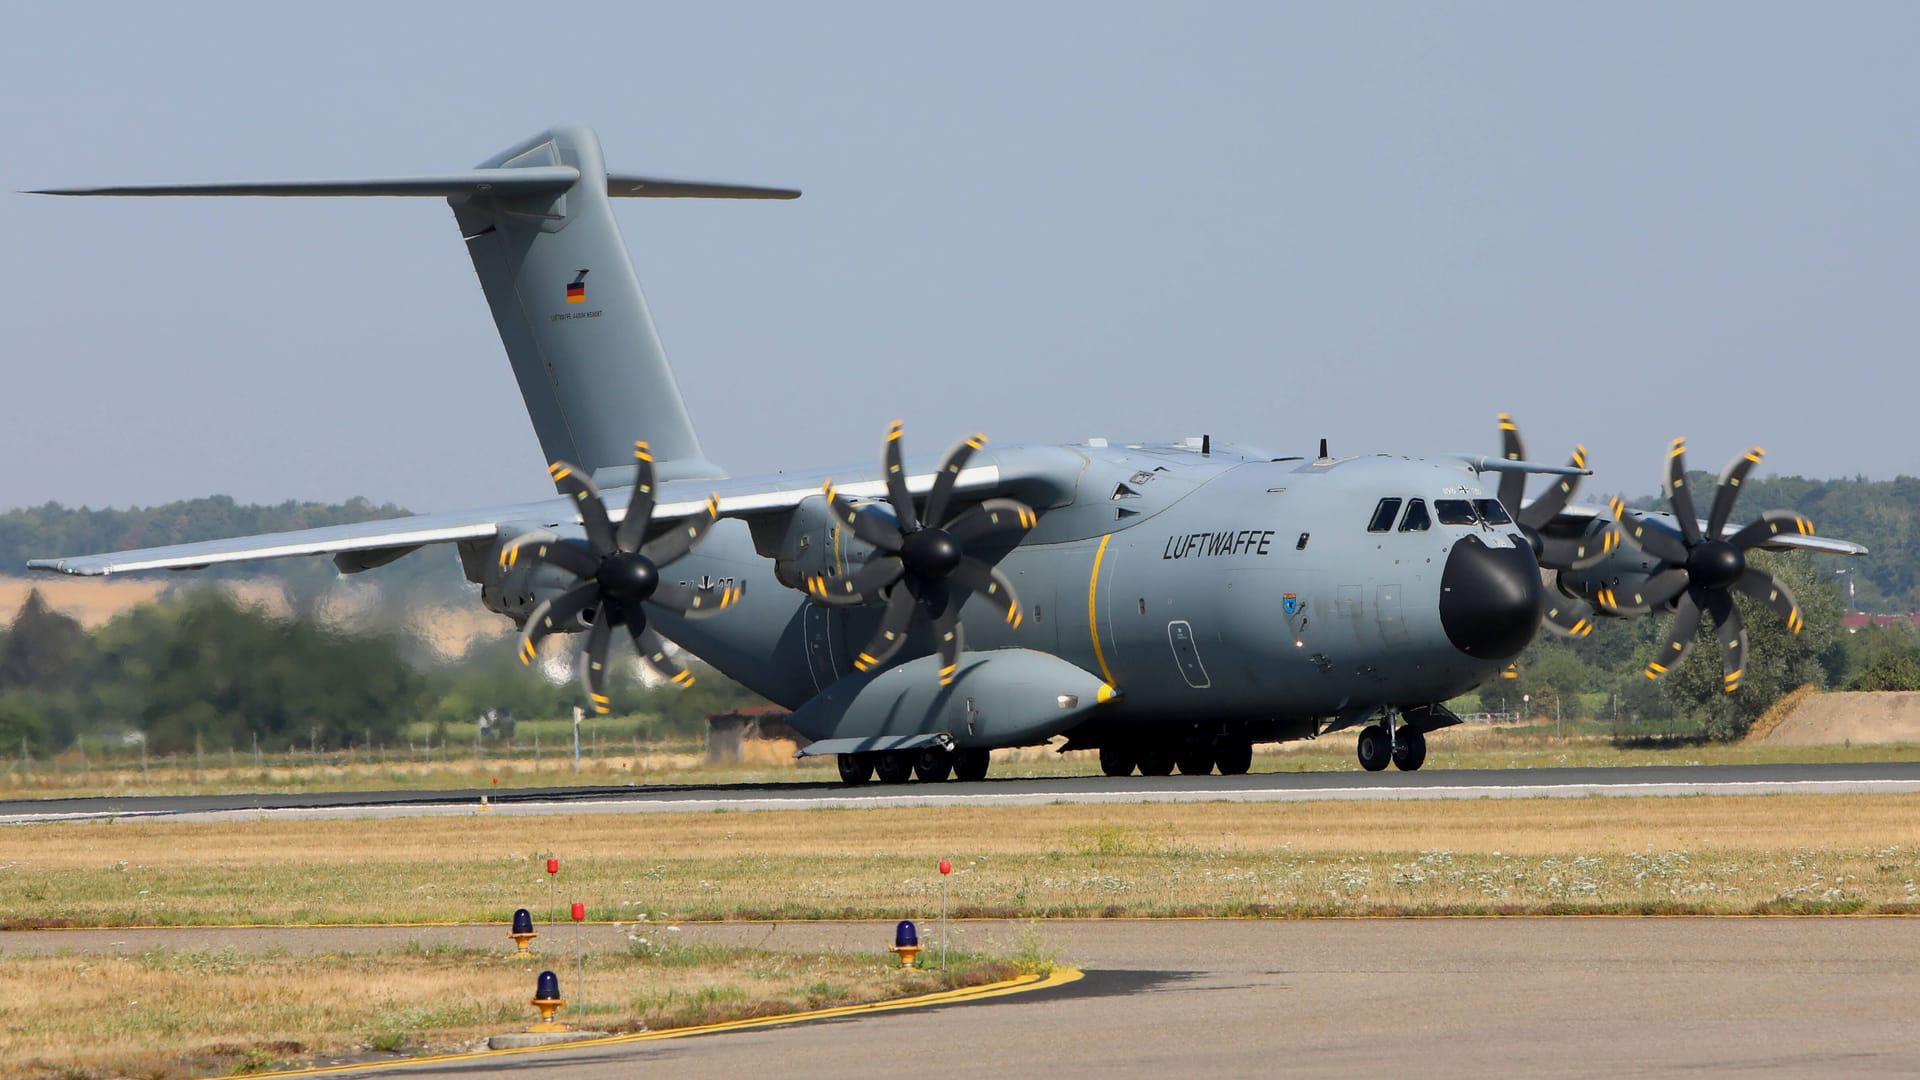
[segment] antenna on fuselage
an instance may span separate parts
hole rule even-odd
[[[1323,462],[1330,460],[1328,440],[1324,437],[1319,440],[1319,450],[1317,460]]]

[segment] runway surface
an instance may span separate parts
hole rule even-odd
[[[1010,805],[1073,802],[1380,800],[1856,792],[1920,792],[1920,762],[1742,765],[1390,772],[1253,773],[1244,776],[1004,779],[965,783],[848,786],[822,783],[471,790],[64,798],[0,801],[0,824],[151,817],[193,821],[269,815],[312,818],[391,817],[470,814],[485,795],[495,813],[508,814],[615,813],[932,805]]]
[[[668,1069],[675,1077],[729,1077],[772,1073],[785,1077],[1088,1075],[1124,1077],[1293,1075],[1306,1076],[1910,1076],[1920,1071],[1920,1025],[1912,1022],[1912,1003],[1920,993],[1920,920],[1896,918],[1774,918],[1747,919],[1483,919],[981,923],[955,924],[954,937],[974,948],[1034,944],[1087,973],[1070,986],[982,1002],[751,1031],[364,1071],[367,1075],[588,1078]],[[140,950],[164,937],[170,946],[328,950],[413,940],[498,941],[499,927],[408,930],[103,931],[0,934],[3,950]],[[879,949],[891,926],[870,923],[689,924],[686,938],[784,948]]]

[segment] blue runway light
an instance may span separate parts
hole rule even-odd
[[[898,923],[896,931],[896,949],[906,947],[918,947],[917,929],[911,920],[903,920]]]
[[[514,912],[512,922],[512,934],[529,934],[534,933],[530,912],[523,907]]]
[[[536,1001],[555,1001],[560,1000],[560,994],[557,976],[552,970],[540,972],[537,981]]]

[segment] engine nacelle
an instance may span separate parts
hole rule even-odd
[[[492,540],[461,542],[458,548],[466,580],[481,585],[481,600],[487,609],[507,616],[520,626],[539,604],[558,596],[579,583],[579,579],[546,561],[524,558],[511,560],[503,567],[499,556],[509,543],[528,532],[553,532],[538,526],[518,526],[506,524]],[[585,546],[584,537],[563,537],[552,542]],[[587,629],[587,623],[576,619],[573,625],[558,628],[568,632]],[[591,608],[584,615],[592,615]]]
[[[756,523],[754,527],[755,544],[759,553],[774,560],[774,575],[782,585],[805,592],[807,580],[816,576],[843,577],[858,571],[877,550],[838,524],[824,496],[813,496],[799,502],[791,512],[764,524]]]
[[[1639,590],[1652,576],[1667,568],[1665,564],[1628,543],[1620,543],[1601,561],[1589,567],[1557,571],[1557,586],[1564,595],[1592,602],[1601,591],[1610,589],[1618,593],[1629,594]],[[1677,538],[1680,534],[1670,514],[1640,514],[1649,527],[1671,532]],[[1597,541],[1601,533],[1612,525],[1605,519],[1595,519],[1586,526],[1586,534]]]

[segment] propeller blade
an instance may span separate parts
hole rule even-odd
[[[1738,589],[1750,597],[1768,606],[1778,614],[1792,633],[1799,634],[1806,624],[1794,597],[1784,584],[1765,571],[1749,566],[1735,584]]]
[[[1759,519],[1746,526],[1729,539],[1734,546],[1744,551],[1763,544],[1775,536],[1785,532],[1796,532],[1801,535],[1812,535],[1815,531],[1814,523],[1808,518],[1796,512],[1785,510],[1770,510],[1762,513]]]
[[[634,455],[637,469],[635,481],[625,514],[616,532],[616,542],[619,550],[629,552],[636,551],[645,538],[655,505],[654,492],[655,475],[653,454],[647,441],[634,442]]]
[[[1007,622],[1016,629],[1022,624],[1023,617],[1018,599],[1011,582],[1000,569],[971,556],[963,556],[959,564],[950,574],[948,580],[971,590],[974,596],[984,598],[1001,610]]]
[[[1591,634],[1594,624],[1594,609],[1584,600],[1564,598],[1555,591],[1548,594],[1548,604],[1544,622],[1548,629],[1560,636],[1576,639],[1585,638]]]
[[[1496,496],[1501,504],[1517,517],[1523,500],[1526,477],[1524,473],[1502,473],[1499,478]],[[1502,413],[1498,415],[1498,424],[1501,434],[1502,454],[1507,461],[1525,461],[1524,446],[1517,427],[1510,414]]]
[[[1016,530],[1023,534],[1037,525],[1037,514],[1023,503],[1013,499],[996,498],[987,500],[969,508],[947,525],[945,530],[964,547],[997,532]]]
[[[719,517],[719,497],[714,493],[710,497],[702,511],[696,511],[677,526],[641,547],[640,553],[658,568],[664,568],[684,556],[696,546],[707,531]]]
[[[695,684],[695,676],[670,657],[665,650],[665,639],[642,621],[629,618],[628,628],[633,637],[636,648],[649,665],[676,685],[684,689]]]
[[[1717,591],[1711,597],[1709,611],[1717,624],[1717,637],[1723,660],[1723,685],[1725,692],[1732,693],[1738,690],[1743,673],[1746,641],[1742,619],[1729,594],[1724,591]]]
[[[884,555],[871,560],[851,577],[832,578],[823,575],[808,579],[807,590],[813,599],[832,605],[848,605],[859,604],[881,595],[883,591],[897,583],[904,574],[904,562],[896,555]]]
[[[904,541],[903,533],[876,504],[865,504],[857,507],[839,493],[830,480],[822,488],[833,514],[843,527],[850,529],[859,539],[885,552],[892,553],[900,550]]]
[[[1699,541],[1684,542],[1652,524],[1648,520],[1624,508],[1624,504],[1616,497],[1610,505],[1616,515],[1617,530],[1624,541],[1643,553],[1670,565],[1684,565],[1688,557],[1689,544]]]
[[[963,469],[973,453],[983,447],[988,440],[984,433],[976,433],[951,447],[940,465],[926,505],[925,520],[936,525],[944,521],[948,504],[958,475]]]
[[[1701,612],[1690,590],[1679,601],[1671,628],[1668,642],[1655,659],[1649,663],[1644,673],[1648,679],[1657,679],[1666,674],[1681,663],[1696,641],[1700,626]]]
[[[696,588],[672,582],[661,582],[647,600],[669,611],[695,618],[705,618],[716,614],[740,600],[744,594],[744,583],[736,583],[721,587]]]
[[[593,711],[600,716],[610,713],[610,699],[605,691],[606,675],[605,668],[612,631],[612,622],[607,606],[603,604],[595,613],[583,655],[583,678]]]
[[[1664,492],[1677,519],[1687,547],[1697,546],[1702,540],[1699,528],[1697,515],[1686,476],[1684,438],[1676,438],[1670,450]]]
[[[1596,603],[1613,615],[1643,615],[1665,605],[1689,585],[1689,575],[1683,567],[1671,567],[1651,577],[1638,589],[1623,592],[1610,588],[1602,589],[1595,597]]]
[[[502,546],[498,558],[499,568],[504,571],[514,568],[524,555],[530,559],[553,564],[582,579],[590,579],[595,576],[599,563],[597,559],[576,545],[564,542],[551,532],[540,531],[521,535]]]
[[[1711,509],[1706,536],[1710,539],[1720,539],[1744,479],[1764,457],[1764,449],[1756,447],[1731,461],[1722,473]]]
[[[934,619],[934,630],[941,662],[939,673],[939,682],[942,687],[951,685],[957,674],[958,661],[963,650],[963,631],[958,616],[958,605],[949,604]]]
[[[885,479],[890,502],[900,529],[904,534],[919,530],[920,525],[906,482],[900,447],[903,424],[897,420],[892,423],[887,437],[883,459]]]
[[[1579,489],[1581,476],[1564,476],[1544,494],[1523,509],[1515,503],[1508,503],[1504,495],[1506,476],[1520,474],[1503,474],[1501,502],[1515,518],[1528,527],[1539,530],[1556,517]],[[1577,445],[1568,463],[1575,468],[1586,469],[1586,452],[1584,445]]]
[[[596,602],[599,596],[599,587],[597,581],[587,580],[575,586],[559,596],[542,602],[530,614],[522,630],[519,656],[524,664],[531,664],[536,655],[540,641],[563,625],[569,623],[581,612]]]
[[[573,498],[582,521],[592,553],[602,558],[614,550],[614,532],[605,508],[601,493],[588,476],[570,464],[558,461],[551,464],[549,470],[554,482],[561,492]]]
[[[856,670],[864,672],[883,665],[897,653],[905,641],[917,601],[910,582],[902,582],[891,594],[880,628],[855,660]]]

